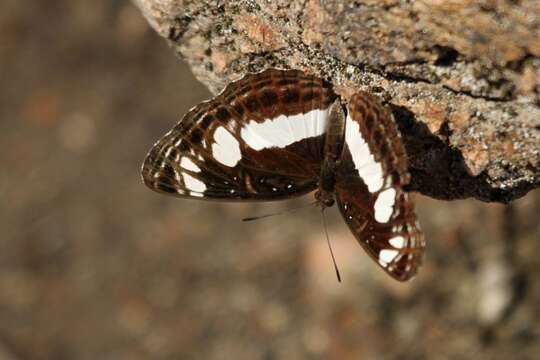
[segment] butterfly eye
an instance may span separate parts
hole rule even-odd
[[[334,199],[326,199],[324,200],[324,204],[326,207],[330,207],[334,205],[335,201]]]

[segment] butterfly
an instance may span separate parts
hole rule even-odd
[[[374,96],[364,92],[356,92],[345,107],[328,82],[297,70],[269,69],[256,74],[250,74],[228,85],[219,95],[192,108],[179,123],[156,143],[145,158],[142,168],[142,180],[152,190],[184,198],[235,201],[266,201],[288,199],[315,191],[316,201],[324,208],[336,203],[345,221],[360,244],[373,260],[395,279],[405,281],[415,275],[421,263],[425,244],[414,210],[413,202],[403,188],[410,180],[404,146],[391,112]]]

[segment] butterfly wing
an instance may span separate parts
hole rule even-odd
[[[144,183],[153,190],[183,197],[223,200],[276,200],[305,194],[315,189],[321,162],[328,107],[336,97],[329,85],[322,80],[295,70],[283,71],[271,69],[258,74],[252,74],[230,84],[220,95],[191,109],[177,125],[153,146],[143,163],[142,174]]]
[[[376,98],[366,93],[361,92],[354,95],[349,102],[343,151],[336,177],[336,195],[339,208],[345,220],[358,241],[370,256],[388,273],[397,280],[405,281],[414,276],[421,263],[423,251],[425,244],[415,215],[413,202],[401,187],[409,182],[404,147],[391,113],[379,103]]]

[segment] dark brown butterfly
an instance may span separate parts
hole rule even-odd
[[[388,273],[397,280],[406,281],[414,275],[421,264],[424,242],[414,211],[413,203],[401,188],[409,182],[406,156],[401,138],[391,113],[373,96],[362,91],[352,96],[345,111],[338,97],[327,82],[299,71],[270,69],[257,74],[252,74],[232,83],[218,96],[191,109],[177,125],[155,144],[145,159],[142,169],[143,182],[151,189],[181,197],[212,200],[265,201],[287,199],[317,190],[315,196],[322,208],[333,205],[335,199],[346,223],[367,253]]]

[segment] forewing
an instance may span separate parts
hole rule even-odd
[[[336,178],[336,192],[338,205],[343,216],[356,238],[369,255],[388,273],[397,280],[405,281],[414,276],[421,263],[425,243],[414,210],[413,202],[402,188],[409,182],[406,157],[402,141],[391,113],[379,103],[376,98],[366,93],[361,92],[354,95],[349,103],[346,124],[345,142],[340,165]]]
[[[319,79],[294,70],[284,71],[271,69],[258,74],[249,75],[238,81],[231,83],[220,95],[191,109],[175,127],[154,145],[145,160],[142,169],[143,180],[150,189],[183,197],[230,200],[276,200],[304,194],[315,189],[322,158],[324,136],[328,107],[336,97],[328,84]]]

